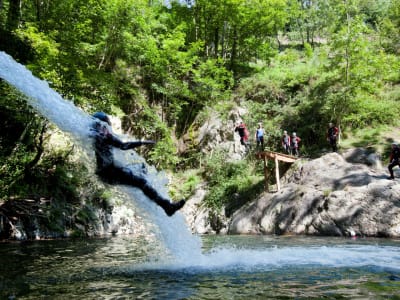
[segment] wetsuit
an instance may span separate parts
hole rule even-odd
[[[335,152],[337,151],[337,136],[339,131],[337,127],[333,126],[331,127],[329,127],[327,135],[329,142],[332,148],[332,151]]]
[[[185,204],[184,199],[177,203],[172,203],[167,199],[160,195],[154,187],[150,184],[146,178],[146,169],[143,167],[141,172],[135,169],[135,172],[128,167],[120,166],[114,161],[113,150],[113,146],[122,150],[128,150],[147,144],[154,144],[154,141],[142,141],[124,142],[114,135],[109,127],[103,122],[95,120],[91,129],[91,135],[94,140],[94,144],[97,166],[97,174],[105,181],[109,183],[130,185],[141,189],[146,196],[163,208],[167,215],[171,216]]]
[[[390,178],[393,179],[394,179],[394,174],[393,167],[398,166],[400,167],[400,149],[398,146],[394,146],[394,147],[391,152],[390,157],[390,163],[388,167],[390,174]]]

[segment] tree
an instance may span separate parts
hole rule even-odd
[[[378,22],[378,27],[381,32],[382,44],[385,48],[392,53],[399,55],[400,53],[400,0],[391,0],[388,8],[386,14],[384,14]]]
[[[341,24],[333,34],[329,46],[330,51],[329,55],[330,59],[326,70],[328,75],[327,78],[331,83],[326,92],[326,106],[333,121],[340,125],[344,122],[348,125],[360,126],[369,122],[368,117],[377,106],[373,107],[368,104],[368,113],[364,110],[368,102],[376,97],[377,92],[389,75],[390,66],[393,62],[392,58],[386,55],[383,50],[371,27],[365,21],[365,15],[359,10],[360,6],[358,0],[345,0],[338,2],[336,8],[338,19],[337,24]]]
[[[300,35],[301,42],[303,46],[307,43],[314,47],[316,42],[324,41],[328,37],[329,29],[334,24],[335,20],[334,10],[332,8],[332,4],[330,0],[290,0],[289,3],[290,18],[291,18],[289,25],[292,30]]]
[[[278,32],[283,29],[287,21],[286,1],[282,0],[236,0],[218,1],[199,0],[191,7],[179,7],[173,12],[178,20],[184,20],[188,27],[188,38],[192,41],[201,41],[203,44],[203,53],[205,57],[221,58],[231,70],[237,72],[240,65],[247,63],[249,59],[260,58],[267,53],[265,50],[271,42],[271,38],[275,38]]]

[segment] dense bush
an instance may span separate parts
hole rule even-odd
[[[229,161],[229,158],[223,150],[215,153],[206,161],[204,176],[210,190],[205,200],[205,205],[211,208],[216,209],[220,208],[223,206],[233,206],[238,200],[242,203],[254,198],[262,190],[263,184],[263,178],[258,171],[256,162],[249,157],[246,159],[238,161]]]

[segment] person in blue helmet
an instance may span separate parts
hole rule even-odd
[[[91,135],[94,140],[94,144],[97,166],[97,174],[105,181],[109,183],[125,184],[140,188],[147,197],[152,200],[162,208],[168,216],[172,216],[175,212],[184,206],[186,200],[182,200],[178,202],[172,202],[168,199],[162,196],[148,181],[146,177],[146,168],[141,172],[136,170],[134,171],[127,167],[121,166],[115,162],[113,154],[113,146],[122,150],[127,150],[142,146],[155,144],[155,142],[150,140],[144,141],[136,141],[124,142],[112,133],[110,117],[105,112],[97,112],[92,115],[94,119],[91,130]]]

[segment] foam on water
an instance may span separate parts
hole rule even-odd
[[[263,250],[257,249],[220,248],[214,249],[210,252],[200,256],[192,257],[169,264],[167,263],[161,266],[158,264],[147,263],[140,265],[131,266],[132,271],[144,270],[191,271],[228,271],[232,270],[251,271],[274,269],[289,267],[315,266],[336,267],[368,267],[388,269],[400,271],[400,255],[398,247],[388,246],[351,245],[345,245],[341,246],[329,246],[270,247]]]

